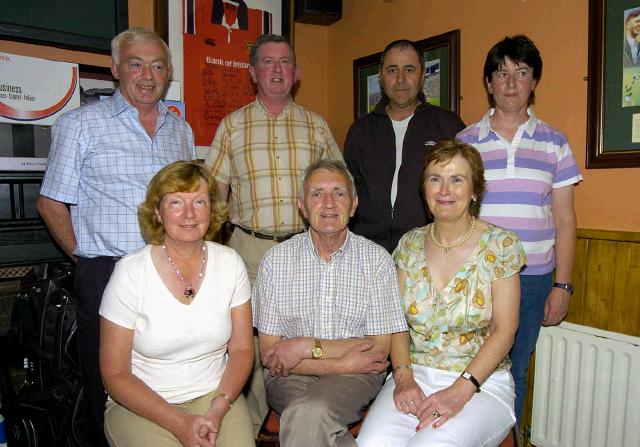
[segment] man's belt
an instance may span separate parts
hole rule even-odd
[[[269,235],[253,231],[254,230],[247,229],[243,227],[238,225],[234,225],[234,227],[238,228],[244,232],[257,238],[267,240],[271,240],[279,243],[287,240],[298,234],[302,233],[302,231],[279,236],[273,235]]]

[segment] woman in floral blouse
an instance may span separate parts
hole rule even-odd
[[[496,446],[505,438],[514,423],[514,388],[508,355],[518,324],[519,296],[519,272],[526,260],[522,246],[514,233],[479,220],[480,201],[485,185],[482,159],[474,147],[447,139],[438,144],[427,156],[423,173],[423,193],[434,222],[404,235],[394,253],[403,300],[403,308],[411,330],[393,335],[391,350],[393,380],[388,380],[370,410],[358,438],[359,446],[444,446],[449,445]]]

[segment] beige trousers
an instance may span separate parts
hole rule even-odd
[[[104,429],[107,440],[111,447],[180,447],[181,445],[177,438],[169,431],[147,419],[140,416],[113,401],[109,400],[106,405]],[[243,447],[256,446],[246,402],[241,394],[223,420],[219,435],[216,442],[216,447]],[[180,404],[174,404],[175,407],[189,414],[204,415],[210,407],[210,403],[215,391],[200,397]]]
[[[266,396],[263,374],[263,370],[260,359],[258,341],[257,335],[254,336],[255,350],[255,355],[254,368],[245,388],[244,394],[246,398],[254,430],[254,434],[257,435],[268,411],[268,406]],[[260,239],[250,235],[235,227],[228,243],[229,246],[238,252],[245,264],[251,285],[255,282],[258,268],[264,254],[268,249],[277,243],[270,240]]]
[[[280,429],[279,438],[281,447],[356,447],[356,442],[348,429],[349,425],[360,420],[364,408],[375,398],[383,383],[386,373],[376,374],[347,374],[339,375],[307,376],[292,374],[286,377],[272,377],[265,371],[266,384],[269,403],[280,415]]]

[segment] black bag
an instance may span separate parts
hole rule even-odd
[[[61,446],[75,447],[79,445],[74,434],[74,427],[82,392],[82,386],[76,339],[76,312],[72,301],[73,279],[73,268],[68,264],[42,265],[35,267],[22,281],[19,295],[12,311],[10,329],[0,349],[3,361],[0,394],[5,417],[8,442],[12,447]],[[20,376],[20,383],[16,383],[15,375]]]

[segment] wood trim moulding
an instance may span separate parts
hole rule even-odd
[[[577,228],[577,235],[578,239],[588,239],[605,240],[619,242],[625,242],[640,243],[640,232],[617,231],[594,229],[587,229]]]

